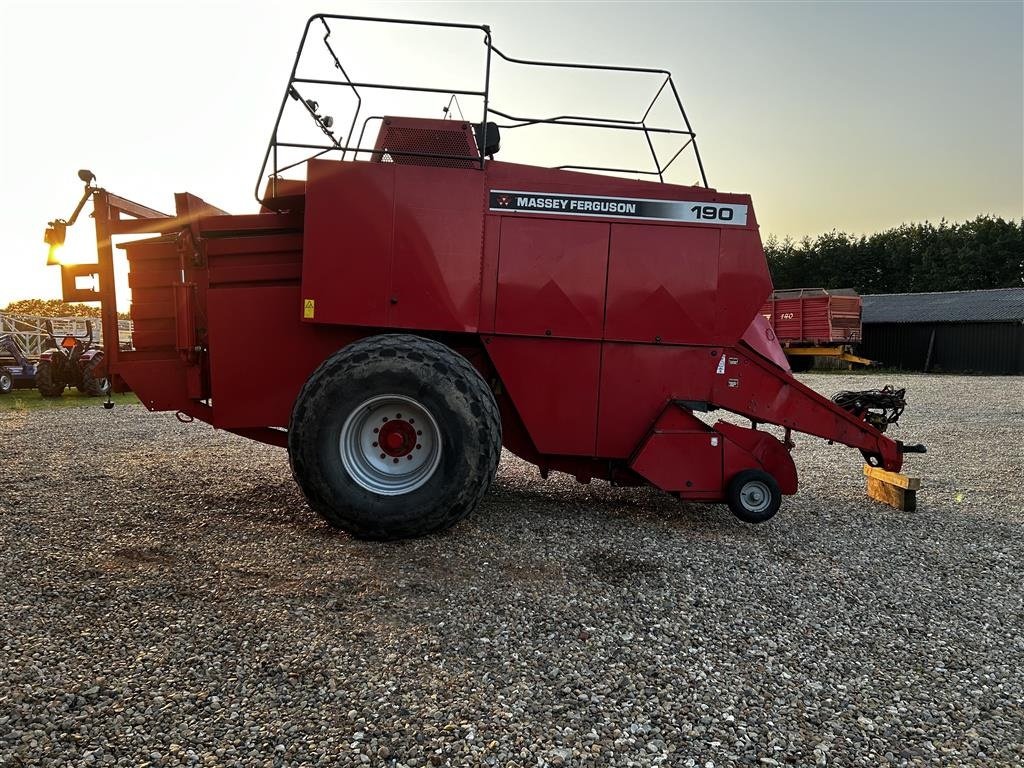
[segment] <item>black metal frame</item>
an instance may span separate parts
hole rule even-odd
[[[343,144],[333,133],[332,123],[316,112],[317,103],[304,99],[296,86],[304,84],[337,86],[351,89],[356,98],[356,106],[347,135],[350,142],[356,128],[362,107],[360,88],[443,94],[483,98],[482,123],[486,126],[491,115],[506,121],[495,125],[506,130],[539,125],[554,125],[643,132],[653,161],[653,170],[575,165],[555,166],[562,169],[657,176],[664,183],[664,175],[683,152],[692,147],[703,185],[709,185],[693,131],[670,72],[662,69],[519,59],[507,55],[493,45],[489,26],[458,23],[329,14],[315,14],[307,20],[257,180],[256,199],[262,203],[261,188],[265,178],[271,181],[271,199],[280,174],[309,160],[333,152],[340,152],[342,161],[352,152],[353,159],[362,153],[375,153],[376,148],[363,148],[362,144],[369,121],[383,118],[377,115],[365,117],[356,145]],[[329,21],[351,21],[453,29],[477,30],[482,32],[486,51],[483,89],[479,91],[366,82],[352,82],[330,42],[331,32]],[[515,116],[491,107],[490,92],[491,67],[493,55],[511,64],[551,68],[661,75],[665,76],[641,119],[632,120],[574,115],[561,115],[547,118]],[[286,142],[279,139],[280,126],[289,98],[300,101],[331,143],[323,144]],[[298,77],[297,72],[312,26],[319,21],[324,27],[323,44],[344,80]],[[648,125],[647,121],[654,107],[666,88],[670,89],[684,129]],[[666,164],[662,164],[652,140],[652,134],[676,135],[686,139]],[[483,169],[488,159],[482,155],[461,156],[388,150],[390,155],[452,160],[471,161]],[[310,156],[284,166],[278,166],[278,148],[316,150]]]

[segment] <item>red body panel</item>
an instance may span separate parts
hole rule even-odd
[[[469,332],[477,330],[479,317],[483,179],[479,170],[432,168],[392,163],[348,163],[315,160],[309,162],[309,180],[305,206],[305,243],[302,276],[302,299],[315,302],[310,322],[444,331]]]
[[[647,481],[686,498],[720,500],[732,474],[758,467],[774,475],[785,493],[796,492],[796,473],[786,447],[767,432],[721,423],[709,426],[691,412],[724,408],[758,422],[772,423],[854,445],[896,471],[902,458],[895,443],[793,379],[772,328],[758,314],[772,288],[749,196],[505,163],[430,162],[387,153],[400,150],[432,152],[446,142],[473,142],[467,126],[447,121],[402,122],[392,118],[371,162],[309,161],[306,187],[288,186],[291,212],[228,217],[189,196],[180,196],[178,209],[184,228],[180,234],[128,244],[136,351],[122,354],[115,371],[151,408],[178,410],[248,436],[280,445],[302,382],[330,354],[361,336],[399,330],[434,336],[467,355],[493,387],[499,403],[506,446],[541,467],[629,483]],[[747,213],[731,222],[635,215],[636,211],[664,210],[668,200],[683,212],[730,205]],[[528,195],[576,200],[542,210],[522,208]],[[397,129],[436,130],[421,141]],[[632,200],[630,210],[600,201]]]
[[[494,336],[486,338],[484,348],[517,410],[537,451],[543,454],[595,456],[601,346],[599,342],[536,339]]]
[[[603,456],[627,456],[636,448],[668,402],[674,400],[710,402],[711,381],[721,348],[605,343],[601,373],[601,395],[597,454]]]
[[[600,340],[604,327],[606,282],[608,270],[608,224],[586,221],[560,221],[507,217],[501,222],[494,331],[500,333]]]
[[[614,224],[612,230],[608,275],[608,299],[605,336],[608,340],[700,344],[718,343],[717,301],[720,231],[712,228],[641,224]]]
[[[632,469],[656,486],[665,490],[683,493],[689,498],[704,496],[710,499],[721,498],[723,486],[722,468],[723,456],[723,440],[721,435],[681,407],[670,404],[664,410],[630,464]]]
[[[856,295],[841,295],[820,289],[800,289],[775,292],[761,308],[761,313],[770,323],[780,341],[784,343],[812,345],[838,343],[859,343],[862,337],[861,314],[861,297]]]

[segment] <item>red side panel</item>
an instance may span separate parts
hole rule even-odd
[[[670,400],[710,401],[711,380],[714,375],[722,352],[721,348],[685,347],[606,343],[603,351],[597,455],[610,458],[622,458],[632,454]]]
[[[630,464],[631,468],[655,486],[663,490],[677,492],[687,498],[717,498],[721,497],[723,439],[693,415],[676,406],[668,406],[659,417],[655,426]]]
[[[300,284],[304,235],[298,232],[259,235],[211,238],[205,241],[210,286],[207,295],[209,338],[209,363],[213,408],[212,423],[219,428],[234,429],[287,426],[293,402],[305,380],[326,357],[358,336],[359,330],[303,323]],[[256,438],[270,441],[266,435]]]
[[[538,451],[543,454],[593,456],[595,448],[600,360],[600,342],[594,342],[506,337],[485,337],[485,348],[500,378]]]
[[[174,349],[177,337],[175,319],[175,299],[174,286],[181,281],[181,269],[179,256],[174,239],[162,237],[125,244],[124,248],[128,258],[129,267],[128,282],[131,292],[130,316],[133,322],[133,343],[136,350]]]
[[[813,308],[807,304],[809,300],[798,297],[787,297],[774,300],[774,315],[773,319],[776,335],[784,341],[810,341],[816,338],[813,334],[813,329],[808,326],[807,320],[811,319],[814,314]],[[818,321],[819,331],[821,324],[821,319],[819,316]]]
[[[382,326],[386,323],[390,284],[394,229],[394,176],[396,165],[387,163],[346,163],[312,159],[308,164],[302,271],[302,300],[313,300],[311,322]],[[302,317],[302,303],[295,306],[297,317]]]
[[[302,294],[307,322],[462,332],[476,332],[479,317],[481,258],[483,231],[483,175],[480,171],[395,164],[315,160],[309,162],[302,269]]]
[[[862,338],[862,301],[860,296],[838,296],[832,295],[830,300],[829,313],[831,340],[839,341],[860,342]]]
[[[293,403],[302,385],[316,367],[329,355],[357,337],[353,330],[302,323],[300,319],[301,302],[298,284],[210,288],[208,300],[209,317],[211,385],[214,409],[213,424],[219,428],[270,427],[287,427]]]
[[[387,326],[398,328],[476,332],[479,320],[481,267],[481,249],[483,234],[483,174],[474,170],[463,171],[413,166],[397,167],[395,175],[394,265],[392,270]]]
[[[723,228],[721,232],[721,240],[718,283],[720,287],[716,312],[716,325],[718,337],[732,343],[744,333],[772,291],[772,285],[760,239],[755,231]]]
[[[608,301],[605,338],[626,341],[711,344],[717,341],[715,333],[717,306],[719,247],[719,229],[696,227],[661,226],[634,224],[614,224],[612,228],[608,280]]]
[[[168,358],[154,358],[143,352],[124,352],[119,357],[116,372],[138,396],[140,400],[150,411],[181,411],[198,415],[192,411],[200,405],[189,396],[187,368],[176,354],[172,352]]]
[[[602,335],[608,256],[609,224],[597,222],[562,221],[505,217],[501,226],[495,325],[495,332],[574,338],[599,339]]]

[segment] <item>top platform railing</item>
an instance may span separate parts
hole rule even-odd
[[[486,25],[327,14],[315,14],[306,23],[257,181],[256,197],[259,202],[271,206],[281,174],[314,158],[336,154],[341,159],[357,159],[361,154],[379,152],[372,146],[364,146],[368,124],[384,115],[363,115],[365,91],[396,91],[411,94],[436,94],[449,97],[445,115],[454,102],[461,112],[458,96],[481,100],[480,123],[483,127],[483,144],[487,146],[489,123],[504,131],[544,125],[642,134],[650,155],[650,164],[644,167],[620,167],[597,164],[568,163],[551,166],[560,169],[654,177],[664,183],[666,173],[686,150],[691,150],[703,186],[709,186],[694,134],[670,71],[664,69],[523,59],[509,56],[494,45],[490,28]],[[332,42],[333,24],[359,23],[480,32],[483,41],[482,82],[478,88],[431,86],[362,81],[350,78]],[[639,119],[570,114],[543,117],[513,114],[494,105],[491,91],[492,65],[499,60],[511,65],[551,70],[582,71],[602,74],[625,73],[655,78],[657,88]],[[308,87],[343,89],[354,97],[354,108],[345,133],[337,136],[335,120],[321,113],[319,102],[302,94]],[[298,103],[325,138],[326,142],[286,140],[282,124],[290,100]],[[309,77],[299,71],[316,26],[323,27],[322,44],[338,77]],[[471,156],[392,150],[388,154],[410,157],[470,161],[483,169],[488,159],[484,152]],[[655,123],[651,116],[659,99],[665,97],[675,109],[676,126]],[[678,137],[679,145],[668,157],[655,147],[655,137]],[[287,160],[281,157],[284,152],[302,151],[300,160]],[[270,191],[265,201],[262,191],[267,183]]]

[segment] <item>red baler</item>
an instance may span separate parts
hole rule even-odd
[[[77,275],[97,276],[106,332],[116,332],[112,235],[151,232],[160,236],[127,243],[134,350],[120,351],[117,338],[104,340],[114,389],[135,391],[149,410],[168,411],[288,449],[293,472],[313,508],[337,526],[367,538],[400,538],[444,529],[472,511],[493,480],[501,445],[541,468],[623,484],[651,484],[684,499],[727,503],[740,518],[754,523],[769,518],[798,486],[789,435],[794,430],[858,448],[871,464],[897,472],[908,449],[882,433],[894,406],[865,396],[842,408],[794,379],[776,337],[760,310],[772,289],[750,196],[662,182],[666,171],[683,150],[692,151],[700,176],[704,170],[671,77],[662,70],[586,67],[597,72],[650,74],[661,84],[656,96],[679,105],[680,129],[634,120],[518,117],[494,108],[489,77],[494,62],[553,68],[581,66],[512,59],[494,47],[488,27],[438,25],[483,35],[487,69],[481,90],[454,93],[484,101],[481,122],[392,116],[366,119],[356,141],[358,109],[344,138],[319,104],[299,91],[310,86],[336,86],[358,94],[395,85],[350,81],[329,41],[332,23],[411,23],[322,15],[309,19],[261,174],[259,214],[230,215],[189,194],[178,194],[170,217],[87,184],[84,198],[94,199],[99,263],[64,268],[65,300],[97,300],[74,286]],[[539,124],[628,131],[651,146],[652,180],[622,178],[622,168],[591,166],[548,168],[494,160],[501,132]],[[305,77],[298,69],[310,30],[321,27],[337,73],[330,78]],[[284,141],[280,114],[296,105],[327,141]],[[305,180],[282,178],[284,150],[306,151]],[[677,136],[683,145],[667,164],[655,149],[651,135]],[[276,352],[272,376],[254,368],[254,341]],[[707,418],[717,408],[749,419],[750,427]],[[757,427],[764,423],[784,427],[785,440]],[[369,122],[379,123],[375,141],[362,141]]]

